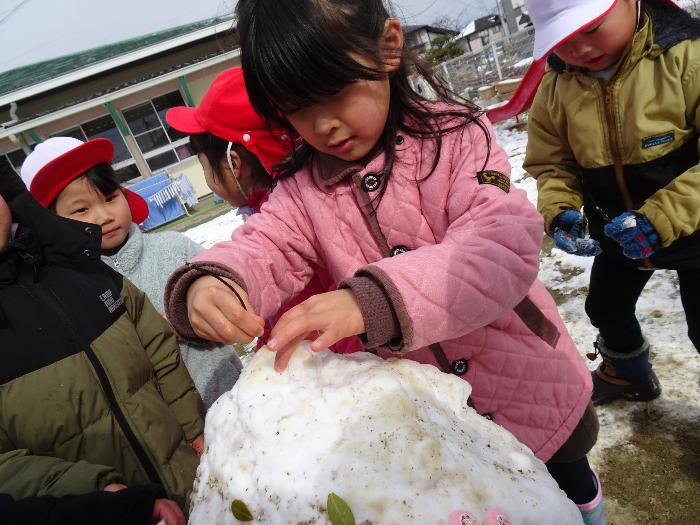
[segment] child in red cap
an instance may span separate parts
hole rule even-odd
[[[43,206],[50,207],[58,216],[99,225],[102,230],[101,244],[102,260],[145,292],[159,312],[163,312],[163,294],[167,276],[203,249],[185,235],[175,232],[143,234],[137,225],[144,221],[148,214],[147,204],[140,196],[121,186],[111,165],[114,149],[111,141],[99,138],[85,142],[69,137],[56,137],[39,144],[23,163],[21,174],[31,192]],[[242,365],[236,353],[230,346],[215,346],[205,351],[182,344],[179,351],[207,408],[223,393],[231,389],[238,377]]]
[[[272,189],[276,174],[275,165],[283,160],[291,151],[292,143],[286,131],[264,121],[251,106],[245,85],[242,68],[237,67],[225,71],[218,75],[197,107],[174,107],[165,114],[168,124],[177,130],[190,135],[190,144],[197,155],[204,171],[209,188],[245,215],[258,212]],[[314,268],[316,276],[302,292],[281,308],[277,314],[267,322],[257,345],[261,346],[265,342],[275,321],[287,310],[314,295],[335,289],[337,286],[322,268]],[[346,339],[333,346],[334,352],[347,353],[360,350],[360,344],[354,339]]]
[[[235,207],[245,207],[245,211],[255,212],[260,208],[273,184],[274,165],[284,159],[291,149],[291,142],[286,132],[278,128],[270,127],[255,112],[249,102],[241,68],[233,68],[220,73],[210,87],[198,107],[174,107],[165,114],[168,124],[177,130],[190,135],[190,144],[200,160],[208,186],[215,193]]]

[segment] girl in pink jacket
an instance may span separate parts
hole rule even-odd
[[[267,345],[277,353],[276,368],[283,371],[298,340],[310,338],[314,350],[323,350],[344,337],[358,336],[366,348],[385,358],[399,356],[434,365],[469,381],[473,389],[469,403],[476,411],[508,429],[543,461],[568,496],[586,509],[601,502],[600,487],[585,458],[597,437],[597,419],[590,404],[591,377],[556,310],[554,301],[536,276],[544,222],[523,192],[510,186],[508,157],[496,143],[490,125],[470,102],[458,102],[409,56],[399,21],[390,17],[381,0],[239,0],[237,9],[244,75],[251,102],[259,114],[289,129],[296,147],[267,203],[226,241],[204,252],[172,276],[166,291],[167,313],[182,337],[244,343],[261,334],[264,321],[311,281],[314,267],[323,268],[339,285],[337,290],[315,296],[286,312],[275,325]],[[408,76],[415,71],[429,82],[438,100],[432,103],[411,88]]]

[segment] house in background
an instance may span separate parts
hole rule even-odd
[[[476,52],[482,49],[492,42],[503,38],[503,29],[500,17],[499,15],[488,15],[471,21],[456,37],[456,43],[468,53]]]
[[[420,56],[432,50],[433,48],[432,41],[439,37],[443,37],[452,38],[458,35],[458,31],[427,25],[408,25],[403,28],[406,43],[410,49]]]
[[[165,172],[174,177],[185,173],[199,196],[209,194],[201,168],[189,145],[188,137],[169,127],[164,118],[165,112],[173,106],[198,104],[216,75],[225,69],[241,64],[232,17],[217,17],[0,73],[0,162],[8,163],[18,171],[26,156],[36,144],[52,136],[71,136],[84,140],[100,137],[109,138],[115,145],[114,167],[122,182],[136,181]]]
[[[457,36],[455,40],[458,45],[467,53],[477,52],[492,43],[505,38],[502,21],[500,15],[496,14],[491,14],[471,21]],[[506,14],[506,20],[508,20],[508,27],[511,34],[522,30],[532,25],[531,21],[525,10],[524,0],[512,0],[503,6],[507,7]]]

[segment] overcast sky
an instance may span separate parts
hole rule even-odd
[[[0,0],[0,72],[17,67],[68,54],[203,19],[232,12],[236,0]],[[472,18],[493,12],[495,8],[495,0],[392,0],[398,14],[406,24],[428,24],[445,16],[465,26]]]

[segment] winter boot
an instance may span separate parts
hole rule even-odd
[[[630,353],[620,353],[607,348],[603,338],[599,336],[594,344],[596,351],[588,355],[589,359],[594,360],[599,353],[604,360],[592,374],[593,384],[593,391],[592,400],[595,405],[602,405],[618,399],[624,399],[630,401],[649,401],[658,397],[661,392],[661,387],[649,361],[649,342],[645,339],[641,347]]]
[[[596,495],[593,500],[587,503],[576,505],[581,513],[585,525],[606,525],[607,522],[605,516],[602,495],[602,487],[598,475],[593,470],[593,475],[596,486]]]

